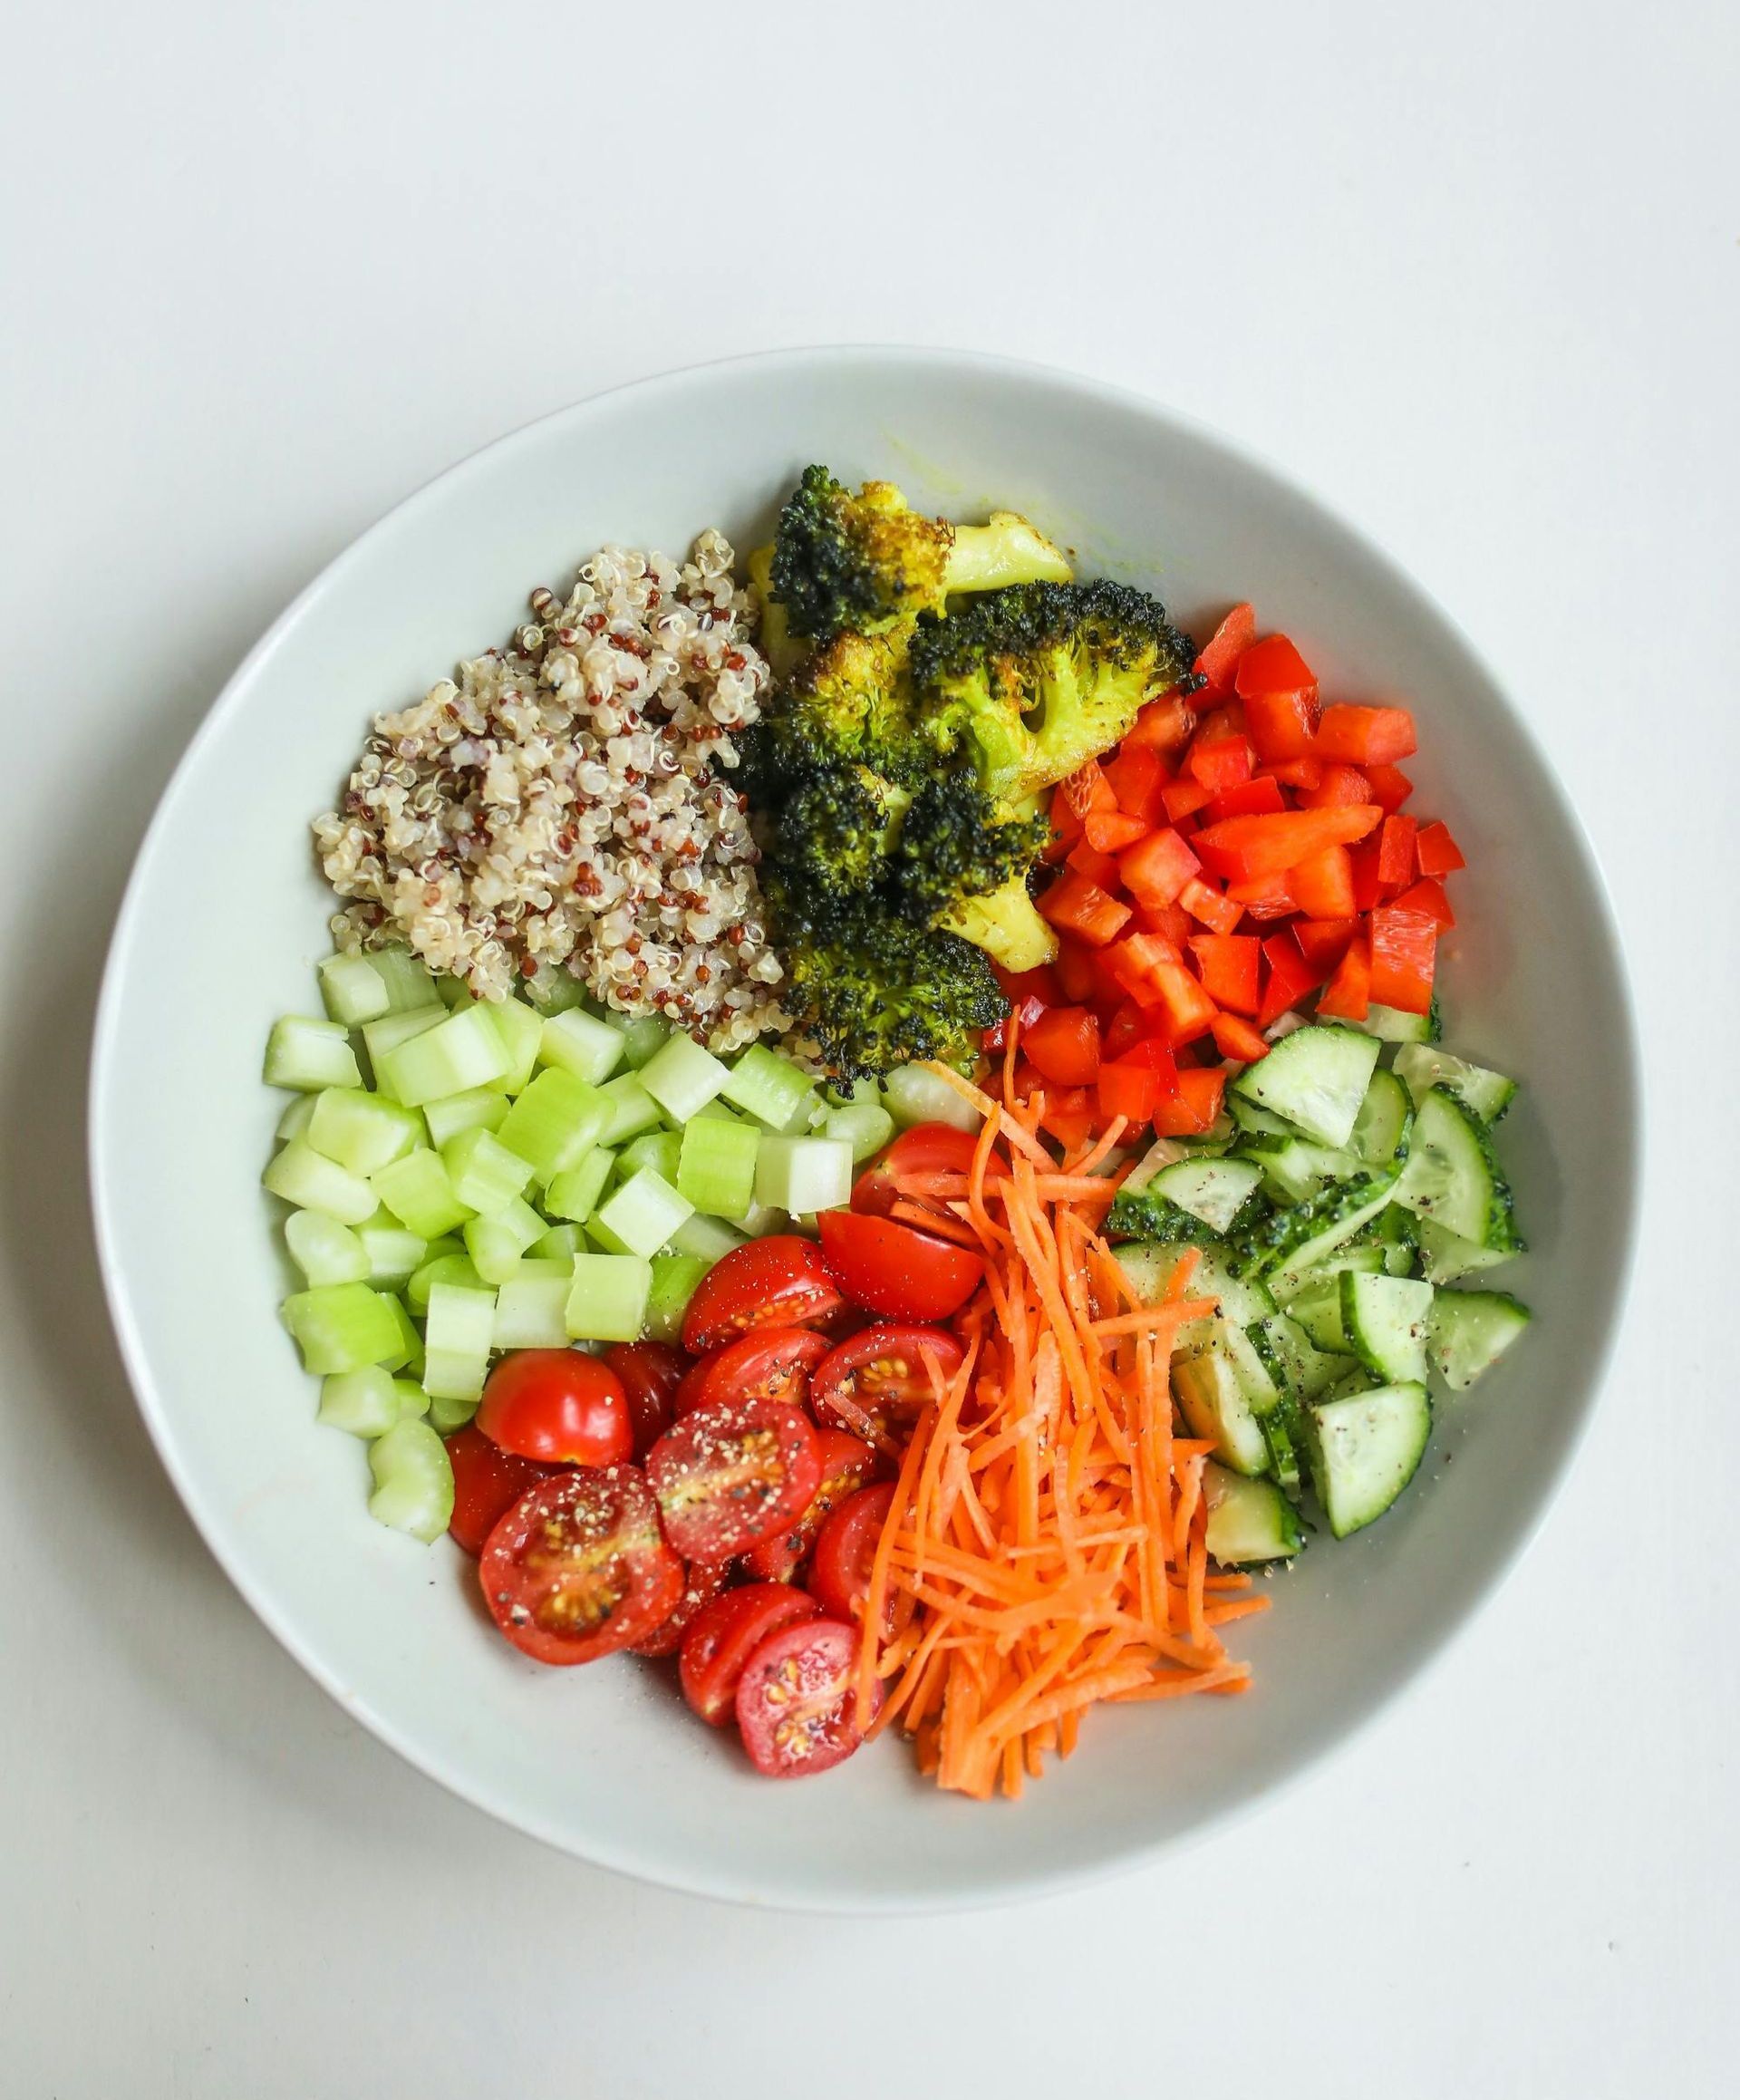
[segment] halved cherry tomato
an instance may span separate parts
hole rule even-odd
[[[806,1400],[810,1373],[829,1353],[830,1344],[826,1336],[804,1328],[759,1329],[714,1350],[696,1367],[697,1375],[682,1395],[681,1412],[685,1415],[695,1408],[719,1401],[769,1398],[802,1408]]]
[[[977,1140],[973,1135],[949,1125],[926,1123],[914,1126],[897,1137],[875,1164],[860,1176],[852,1192],[851,1209],[862,1215],[887,1215],[901,1197],[894,1177],[933,1174],[966,1174],[971,1171]],[[908,1199],[925,1202],[922,1196]]]
[[[859,1437],[886,1437],[894,1424],[911,1422],[933,1395],[925,1359],[934,1362],[945,1382],[960,1367],[964,1352],[955,1338],[936,1326],[875,1324],[836,1346],[810,1380],[810,1405],[824,1430],[837,1423]]]
[[[856,1683],[860,1638],[856,1629],[837,1621],[823,1620],[793,1625],[764,1640],[742,1669],[734,1708],[745,1747],[759,1770],[768,1776],[797,1776],[823,1772],[853,1755],[863,1738],[856,1719]],[[880,1680],[875,1680],[872,1710],[880,1706]]]
[[[703,1277],[688,1306],[682,1331],[683,1347],[697,1356],[758,1327],[821,1326],[843,1309],[843,1301],[812,1241],[797,1235],[775,1234],[753,1240],[724,1255]]]
[[[480,1580],[487,1604],[506,1639],[538,1661],[565,1666],[587,1662],[641,1640],[667,1617],[683,1592],[684,1565],[661,1534],[658,1507],[641,1472],[630,1466],[566,1470],[542,1481],[505,1513],[491,1531],[481,1555]]]
[[[799,1408],[779,1401],[751,1399],[706,1402],[681,1418],[655,1445],[647,1460],[647,1481],[657,1500],[667,1539],[685,1559],[716,1562],[730,1558],[791,1521],[807,1506],[820,1482],[820,1457],[816,1431]]]
[[[724,1726],[731,1718],[738,1685],[746,1663],[761,1644],[778,1631],[819,1616],[819,1608],[809,1595],[785,1584],[758,1583],[730,1591],[702,1609],[691,1623],[681,1647],[680,1678],[683,1697],[693,1711],[712,1726]]]
[[[573,1464],[603,1468],[631,1458],[634,1444],[633,1424],[623,1382],[605,1362],[577,1350],[542,1349],[517,1350],[503,1358],[488,1378],[476,1419],[478,1429],[502,1449],[543,1464]]]
[[[622,1381],[628,1405],[633,1434],[635,1459],[641,1460],[674,1418],[674,1397],[685,1371],[685,1360],[679,1351],[653,1340],[614,1345],[606,1350],[603,1360]]]
[[[449,1529],[457,1544],[474,1557],[480,1554],[489,1534],[505,1512],[549,1473],[548,1467],[501,1449],[471,1424],[443,1440],[454,1477],[454,1504]]]
[[[822,1478],[807,1508],[781,1531],[758,1542],[741,1558],[745,1572],[759,1581],[785,1582],[791,1581],[831,1511],[874,1476],[877,1454],[860,1437],[823,1425],[817,1437]]]
[[[846,1212],[823,1212],[819,1219],[822,1250],[829,1273],[850,1302],[890,1319],[927,1321],[946,1318],[960,1309],[981,1282],[984,1264],[980,1254],[894,1221]]]
[[[701,1612],[729,1588],[733,1573],[733,1563],[707,1563],[696,1562],[689,1565],[683,1588],[674,1608],[663,1621],[650,1633],[632,1644],[632,1652],[648,1658],[666,1658],[678,1652],[689,1631]]]
[[[876,1548],[893,1501],[894,1485],[884,1483],[863,1488],[841,1504],[821,1528],[808,1581],[809,1590],[827,1615],[856,1625],[862,1618]]]

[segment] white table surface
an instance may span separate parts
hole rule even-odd
[[[9,750],[0,1002],[0,2094],[9,2100],[515,2094],[744,2096],[789,2083],[842,2095],[1240,2093],[1623,2096],[1734,2090],[1740,1695],[1732,1565],[1739,1458],[1733,1318],[1736,566],[1740,561],[1740,15],[1731,5],[1115,5],[657,7],[99,1],[11,17],[0,156],[0,696]],[[245,647],[299,586],[384,507],[459,454],[547,409],[643,372],[773,344],[902,339],[1007,350],[1136,385],[1263,447],[1387,543],[1452,607],[1532,714],[1583,812],[1615,891],[1647,1036],[1652,1123],[1648,1224],[1628,1331],[1595,1428],[1535,1548],[1500,1599],[1401,1708],[1286,1803],[1153,1872],[1038,1909],[920,1922],[834,1922],[739,1912],[607,1878],[498,1827],[403,1766],[306,1680],[234,1595],[186,1522],[133,1413],[94,1278],[81,1145],[86,1037],[107,929],[139,833],[183,742]]]

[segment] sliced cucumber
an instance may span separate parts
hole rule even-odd
[[[1474,1383],[1519,1339],[1532,1319],[1528,1308],[1508,1293],[1485,1291],[1438,1292],[1433,1303],[1427,1339],[1427,1354],[1431,1366],[1453,1390],[1463,1390]]]
[[[1364,1170],[1362,1163],[1351,1151],[1325,1147],[1303,1138],[1273,1139],[1264,1137],[1250,1141],[1249,1156],[1261,1166],[1264,1189],[1280,1205],[1290,1206],[1307,1202],[1335,1182],[1354,1178]]]
[[[1347,1146],[1379,1055],[1375,1039],[1357,1030],[1338,1025],[1315,1024],[1298,1030],[1273,1047],[1266,1057],[1245,1069],[1232,1084],[1232,1094],[1250,1099],[1289,1121],[1306,1136],[1332,1147]]]
[[[1339,1323],[1356,1357],[1380,1380],[1392,1384],[1422,1382],[1426,1377],[1427,1330],[1435,1294],[1431,1284],[1409,1279],[1343,1271],[1339,1279]]]
[[[1385,1273],[1405,1276],[1416,1273],[1419,1267],[1419,1253],[1416,1240],[1417,1221],[1413,1214],[1392,1204],[1378,1215],[1364,1234],[1364,1240],[1380,1249]]]
[[[1424,1094],[1417,1109],[1407,1163],[1395,1192],[1395,1202],[1483,1248],[1510,1248],[1516,1244],[1513,1200],[1485,1127],[1453,1093],[1436,1086]]]
[[[1280,1211],[1244,1232],[1234,1244],[1233,1260],[1242,1273],[1262,1275],[1281,1301],[1298,1288],[1299,1279],[1367,1225],[1391,1200],[1399,1180],[1398,1169],[1391,1167],[1329,1186],[1319,1195],[1288,1210]]]
[[[1373,1274],[1386,1273],[1385,1251],[1363,1234],[1350,1243],[1346,1243],[1329,1252],[1321,1263],[1309,1270],[1288,1277],[1288,1295],[1280,1302],[1289,1310],[1299,1298],[1329,1285],[1333,1295],[1334,1281],[1345,1271]]]
[[[1269,1447],[1259,1418],[1245,1392],[1230,1355],[1222,1348],[1207,1345],[1174,1357],[1172,1367],[1172,1385],[1180,1408],[1194,1436],[1213,1442],[1217,1457],[1236,1472],[1252,1476],[1265,1472],[1269,1462]]]
[[[1368,1166],[1387,1165],[1405,1150],[1412,1118],[1412,1102],[1408,1089],[1394,1071],[1380,1069],[1374,1071],[1348,1141],[1348,1151]]]
[[[1146,1193],[1165,1198],[1219,1234],[1226,1234],[1251,1209],[1262,1171],[1248,1161],[1228,1157],[1185,1159],[1161,1168],[1147,1185]]]
[[[1385,1386],[1315,1404],[1310,1410],[1313,1481],[1334,1536],[1340,1540],[1373,1523],[1392,1506],[1416,1473],[1430,1437],[1431,1409],[1425,1385],[1416,1381]]]
[[[1242,1326],[1263,1318],[1275,1310],[1275,1301],[1265,1283],[1255,1278],[1234,1274],[1223,1247],[1204,1245],[1194,1247],[1198,1258],[1189,1294],[1194,1297],[1217,1297],[1223,1315]],[[1152,1305],[1163,1300],[1178,1261],[1193,1248],[1190,1242],[1158,1242],[1118,1247],[1116,1256],[1140,1303]]]
[[[1375,1003],[1369,1006],[1366,1020],[1358,1025],[1378,1040],[1394,1043],[1416,1043],[1436,1041],[1440,1032],[1439,1012],[1436,998],[1428,1013],[1416,1014]]]
[[[1163,1168],[1193,1156],[1189,1149],[1174,1137],[1163,1136],[1156,1138],[1126,1176],[1121,1186],[1124,1191],[1133,1195],[1145,1191]],[[295,1135],[280,1129],[280,1135]]]
[[[1352,1349],[1341,1320],[1340,1274],[1316,1277],[1287,1301],[1285,1314],[1298,1325],[1313,1347],[1333,1355],[1351,1355]]]
[[[1284,1138],[1296,1137],[1298,1134],[1291,1125],[1235,1089],[1226,1096],[1227,1108],[1240,1130],[1249,1134],[1275,1136]]]
[[[1434,1086],[1444,1086],[1487,1126],[1498,1121],[1511,1104],[1518,1089],[1514,1079],[1466,1061],[1430,1044],[1407,1044],[1397,1051],[1394,1069],[1417,1104]]]
[[[1247,1331],[1276,1380],[1301,1404],[1323,1398],[1332,1384],[1349,1369],[1345,1354],[1320,1350],[1301,1325],[1288,1312],[1277,1312],[1252,1325]]]
[[[1209,1553],[1223,1567],[1233,1567],[1288,1557],[1300,1550],[1302,1539],[1296,1515],[1283,1495],[1270,1482],[1242,1476],[1210,1460],[1204,1470],[1203,1490],[1208,1512],[1206,1541]]]
[[[1489,1248],[1482,1247],[1447,1230],[1432,1219],[1421,1217],[1416,1223],[1416,1234],[1421,1258],[1422,1272],[1427,1281],[1440,1287],[1507,1262],[1526,1250],[1520,1239],[1509,1245]]]

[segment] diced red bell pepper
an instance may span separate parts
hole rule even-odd
[[[1099,1109],[1105,1119],[1122,1115],[1134,1127],[1151,1121],[1161,1104],[1177,1098],[1179,1077],[1173,1053],[1158,1042],[1144,1042],[1120,1059],[1102,1064],[1097,1085]]]
[[[1322,783],[1325,771],[1324,762],[1315,756],[1307,755],[1266,766],[1261,770],[1263,776],[1273,778],[1281,785],[1298,790],[1313,790]]]
[[[1116,1060],[1146,1038],[1149,1031],[1149,1021],[1133,1000],[1126,999],[1116,1009],[1106,1025],[1101,1046],[1102,1065]]]
[[[1213,822],[1238,815],[1273,813],[1285,809],[1289,806],[1279,783],[1271,776],[1256,777],[1217,793],[1206,809],[1204,821]]]
[[[1397,810],[1410,798],[1414,789],[1412,780],[1396,766],[1373,762],[1362,769],[1369,784],[1370,797],[1388,812]]]
[[[1266,1030],[1284,1012],[1296,1006],[1303,997],[1322,982],[1322,976],[1307,963],[1290,932],[1284,931],[1263,940],[1262,946],[1267,973],[1257,1019],[1259,1028]]]
[[[1176,1094],[1157,1103],[1153,1118],[1156,1134],[1182,1136],[1204,1134],[1211,1128],[1221,1111],[1227,1077],[1223,1067],[1184,1068],[1178,1071]]]
[[[1167,827],[1155,831],[1120,854],[1117,865],[1118,876],[1125,889],[1143,905],[1160,906],[1174,903],[1186,882],[1198,873],[1202,863],[1176,830]]]
[[[1240,658],[1255,639],[1254,610],[1249,603],[1239,603],[1227,613],[1195,661],[1194,670],[1208,680],[1211,689],[1223,693],[1232,691]]]
[[[1053,801],[1060,800],[1078,828],[1094,810],[1116,808],[1116,796],[1097,760],[1091,759],[1057,785]]]
[[[1178,904],[1185,913],[1216,934],[1231,934],[1244,915],[1244,906],[1198,878],[1193,877],[1180,892]]]
[[[1048,1011],[1045,1002],[1035,998],[1029,997],[1011,1002],[1010,1013],[985,1031],[982,1039],[982,1047],[988,1054],[1000,1055],[1006,1048],[1012,1019],[1019,1016],[1018,1042],[1024,1045],[1026,1031]]]
[[[1375,802],[1368,779],[1359,769],[1320,760],[1320,778],[1315,786],[1300,789],[1298,799],[1300,808],[1333,808],[1366,805]]]
[[[1445,824],[1440,820],[1421,827],[1416,839],[1416,863],[1420,875],[1440,878],[1466,866],[1465,859]]]
[[[1037,1000],[1043,1007],[1066,1003],[1054,964],[1041,964],[1024,972],[1011,973],[993,962],[991,967],[1000,987],[1011,1003],[1030,999]]]
[[[1320,713],[1314,685],[1306,692],[1262,692],[1247,694],[1244,699],[1247,732],[1259,758],[1265,762],[1296,761],[1309,753]]]
[[[1178,750],[1189,741],[1197,722],[1197,711],[1184,695],[1174,692],[1148,702],[1139,712],[1122,740],[1122,751],[1146,748],[1163,752]]]
[[[1393,764],[1418,750],[1413,715],[1406,709],[1343,703],[1324,710],[1312,744],[1317,755],[1330,760],[1361,766],[1368,763]]]
[[[1379,894],[1388,898],[1397,895],[1414,879],[1416,824],[1411,818],[1393,814],[1386,817],[1381,827],[1378,874]]]
[[[1084,823],[1084,837],[1088,847],[1103,854],[1115,856],[1142,837],[1147,828],[1143,820],[1115,808],[1111,810],[1096,810],[1088,815]]]
[[[1355,910],[1350,857],[1347,847],[1338,843],[1308,856],[1290,869],[1287,881],[1300,908],[1308,917],[1320,920],[1344,920],[1353,917]]]
[[[1328,976],[1340,962],[1360,925],[1357,917],[1337,920],[1297,919],[1289,929],[1302,956],[1320,982]]]
[[[1189,944],[1204,992],[1220,1007],[1242,1015],[1254,1016],[1260,1009],[1259,982],[1262,956],[1261,944],[1256,936],[1209,934],[1193,936]]]
[[[1412,1013],[1429,1012],[1436,962],[1436,922],[1420,913],[1381,905],[1369,914],[1371,962],[1369,998],[1376,1002]]]
[[[1394,901],[1397,909],[1417,912],[1435,920],[1440,927],[1452,927],[1457,923],[1442,883],[1435,877],[1421,877],[1397,896]]]
[[[1354,1021],[1365,1021],[1369,1010],[1371,965],[1369,945],[1365,936],[1351,941],[1335,973],[1318,999],[1317,1012],[1322,1016]]]
[[[1233,1013],[1224,1011],[1217,1015],[1212,1028],[1213,1040],[1222,1056],[1232,1061],[1246,1064],[1257,1061],[1268,1053],[1270,1046],[1266,1040],[1250,1021]]]
[[[1205,807],[1213,798],[1213,791],[1191,776],[1182,775],[1164,785],[1160,792],[1164,811],[1169,822],[1174,826]]]
[[[1046,1079],[1064,1087],[1087,1086],[1097,1079],[1100,1064],[1100,1028],[1097,1017],[1084,1007],[1075,1006],[1042,1010],[1022,1031],[1019,1041],[1027,1057]]]
[[[1255,767],[1255,753],[1250,741],[1242,733],[1207,738],[1200,734],[1193,743],[1185,760],[1185,769],[1213,794],[1218,794],[1250,779]]]
[[[1109,892],[1117,881],[1116,860],[1113,856],[1089,844],[1085,832],[1071,847],[1067,856],[1067,866],[1085,879]]]
[[[1066,1001],[1076,1003],[1085,1002],[1093,996],[1097,982],[1097,960],[1098,950],[1067,935],[1060,942],[1059,953],[1055,966],[1059,990]]]
[[[1286,872],[1282,872],[1243,884],[1229,884],[1225,894],[1229,902],[1235,903],[1253,920],[1266,922],[1290,916],[1298,908]]]
[[[1381,837],[1379,834],[1373,834],[1351,847],[1349,851],[1355,910],[1361,913],[1368,912],[1380,901],[1379,869]]]
[[[1140,819],[1146,827],[1159,821],[1165,808],[1160,794],[1169,777],[1167,766],[1157,751],[1145,747],[1126,747],[1103,768],[1105,777],[1116,798],[1117,807],[1125,814]]]
[[[1060,1089],[1046,1089],[1046,1103],[1039,1125],[1068,1151],[1075,1150],[1092,1138],[1097,1119],[1097,1104],[1093,1093],[1085,1087]]]
[[[1359,839],[1377,826],[1382,814],[1375,804],[1340,808],[1312,808],[1230,818],[1201,829],[1193,838],[1192,846],[1205,867],[1230,882],[1245,882],[1293,868],[1304,858],[1327,847]]]
[[[1055,927],[1073,933],[1091,944],[1102,946],[1116,937],[1130,918],[1130,908],[1073,868],[1049,887],[1037,903],[1040,915]]]
[[[1243,700],[1263,693],[1315,693],[1318,681],[1292,643],[1285,635],[1275,634],[1253,644],[1240,656],[1233,690]]]
[[[1163,1036],[1169,1047],[1176,1048],[1209,1032],[1216,1009],[1213,1002],[1182,962],[1156,964],[1153,976],[1155,1002],[1164,1024]]]
[[[1171,939],[1159,934],[1132,933],[1102,953],[1102,966],[1107,981],[1146,1012],[1163,1005],[1157,972],[1164,966],[1176,966],[1181,961],[1181,950]]]

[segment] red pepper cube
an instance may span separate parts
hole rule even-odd
[[[1368,783],[1372,798],[1388,812],[1399,809],[1411,797],[1414,789],[1412,779],[1394,765],[1372,763],[1363,769]]]
[[[1165,808],[1160,794],[1169,777],[1166,764],[1157,751],[1141,746],[1125,749],[1104,767],[1104,777],[1113,789],[1119,810],[1150,827],[1161,820]]]
[[[1393,900],[1397,909],[1415,911],[1433,919],[1441,927],[1453,927],[1456,921],[1442,883],[1434,877],[1421,877]]]
[[[1381,848],[1381,835],[1373,835],[1352,847],[1350,853],[1354,909],[1358,912],[1368,912],[1380,901],[1379,862]]]
[[[1200,879],[1194,877],[1185,884],[1179,895],[1178,904],[1186,914],[1216,934],[1231,934],[1244,914],[1245,906]]]
[[[1232,607],[1195,661],[1194,671],[1205,678],[1213,692],[1223,694],[1232,691],[1240,658],[1252,644],[1255,634],[1254,612],[1250,603],[1241,603]]]
[[[1126,848],[1117,859],[1117,876],[1125,889],[1142,905],[1159,907],[1174,902],[1185,884],[1199,872],[1201,862],[1176,830],[1169,827],[1153,832],[1138,843]]]
[[[1342,959],[1348,945],[1359,930],[1359,920],[1356,917],[1334,920],[1297,919],[1289,929],[1305,962],[1320,982],[1329,975]]]
[[[1076,830],[1081,827],[1088,815],[1097,810],[1113,809],[1116,807],[1116,796],[1097,760],[1090,759],[1058,784],[1054,792],[1054,803],[1060,802],[1072,819]]]
[[[1100,1028],[1097,1017],[1084,1007],[1059,1007],[1042,1011],[1022,1031],[1019,1042],[1027,1058],[1047,1080],[1067,1087],[1088,1086],[1097,1078],[1100,1063]]]
[[[1071,932],[1091,945],[1103,946],[1115,938],[1130,918],[1130,909],[1073,867],[1044,893],[1038,902],[1039,914],[1058,929]]]
[[[1352,918],[1355,909],[1351,860],[1347,846],[1336,843],[1300,861],[1288,873],[1289,885],[1300,909],[1309,917],[1320,920],[1343,920]]]
[[[1439,878],[1461,869],[1467,864],[1446,825],[1439,820],[1422,826],[1416,838],[1416,865],[1421,875]]]
[[[1329,760],[1358,766],[1372,763],[1392,765],[1417,750],[1417,741],[1412,714],[1405,709],[1345,703],[1329,707],[1323,711],[1312,744],[1317,755]]]
[[[1386,818],[1380,829],[1378,876],[1379,893],[1387,898],[1397,895],[1413,878],[1416,862],[1416,821],[1408,817],[1391,814]]]
[[[1205,822],[1215,822],[1232,816],[1277,813],[1290,807],[1279,782],[1268,776],[1256,776],[1217,793],[1204,813]]]
[[[1231,1061],[1246,1064],[1257,1061],[1268,1053],[1270,1046],[1266,1040],[1251,1022],[1233,1013],[1223,1011],[1213,1023],[1212,1033],[1215,1044],[1222,1056]]]
[[[1300,808],[1326,808],[1375,804],[1369,779],[1360,769],[1320,760],[1320,776],[1316,786],[1300,789],[1298,800]]]
[[[1259,692],[1244,696],[1247,733],[1260,759],[1266,762],[1298,760],[1310,753],[1320,714],[1315,686],[1305,692]]]
[[[1176,826],[1184,818],[1203,808],[1213,799],[1213,790],[1188,775],[1182,775],[1165,784],[1161,790],[1161,798],[1165,812],[1171,824]]]
[[[1088,847],[1100,853],[1115,856],[1143,837],[1147,827],[1141,819],[1115,809],[1092,811],[1084,821],[1084,837]]]
[[[1438,928],[1435,921],[1422,914],[1380,904],[1369,915],[1371,965],[1368,997],[1377,1003],[1422,1015],[1430,1010]]]
[[[1265,766],[1262,769],[1263,776],[1272,778],[1281,785],[1298,790],[1312,790],[1321,786],[1325,773],[1325,762],[1309,753],[1304,756]]]
[[[1185,769],[1214,796],[1250,779],[1255,768],[1255,754],[1250,740],[1242,733],[1207,737],[1199,734],[1185,759]]]
[[[1283,634],[1271,634],[1245,650],[1239,660],[1233,688],[1240,698],[1248,702],[1252,697],[1273,693],[1316,695],[1318,681],[1292,643]]]
[[[1182,1136],[1206,1134],[1221,1112],[1227,1076],[1223,1067],[1196,1067],[1179,1070],[1175,1095],[1156,1104],[1153,1124],[1157,1134]]]
[[[1259,982],[1262,961],[1262,947],[1257,936],[1210,934],[1193,936],[1189,944],[1204,990],[1217,1006],[1239,1014],[1254,1017],[1260,1007]]]
[[[1084,942],[1066,935],[1060,942],[1058,956],[1054,965],[1060,992],[1066,1001],[1075,1003],[1084,1002],[1092,997],[1098,981],[1097,964],[1099,951]]]
[[[1369,1011],[1371,967],[1369,944],[1363,936],[1351,942],[1335,973],[1318,999],[1318,1015],[1362,1022]]]
[[[1146,748],[1163,752],[1179,750],[1189,741],[1197,722],[1197,711],[1184,695],[1174,693],[1148,702],[1139,712],[1122,741],[1121,751]]]

